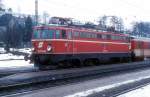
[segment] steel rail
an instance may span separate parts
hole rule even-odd
[[[124,94],[131,91],[141,88],[150,84],[150,78],[147,78],[137,81],[125,84],[119,85],[119,86],[107,89],[94,94],[92,94],[86,97],[116,97],[120,95]]]

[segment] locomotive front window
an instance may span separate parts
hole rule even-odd
[[[49,37],[47,38],[52,39],[54,38],[54,36],[55,30],[49,30]]]
[[[53,39],[54,37],[55,30],[50,30],[46,29],[48,30],[45,29],[43,30],[41,30],[41,38],[44,39]]]
[[[35,39],[39,39],[40,37],[40,32],[42,31],[38,30],[34,30],[33,35],[34,40]]]
[[[44,31],[40,31],[42,32],[41,35],[42,38],[45,39],[49,38],[49,31],[47,30],[42,30]]]
[[[37,30],[34,30],[33,34],[33,38],[36,39],[53,39],[54,37],[55,30],[41,29]]]

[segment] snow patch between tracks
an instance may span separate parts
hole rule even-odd
[[[146,79],[150,78],[150,76],[145,76],[147,77],[142,77],[134,80],[130,80],[119,83],[106,86],[102,87],[99,87],[88,90],[76,93],[69,95],[63,97],[85,97],[90,95],[96,93],[103,91],[107,89],[116,88],[114,87],[119,87],[119,86],[131,83],[145,79]]]

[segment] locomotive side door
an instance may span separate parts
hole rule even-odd
[[[68,38],[68,42],[67,53],[71,55],[73,54],[73,34],[71,29],[70,28],[67,32],[68,36],[67,34]]]
[[[67,39],[67,30],[61,30],[61,38],[65,41],[62,41],[60,42],[61,48],[58,48],[61,52],[66,53],[67,53],[68,42]]]

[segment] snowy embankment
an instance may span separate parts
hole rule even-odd
[[[12,67],[10,68],[23,67],[21,66],[26,67],[32,66],[34,65],[29,62],[31,61],[26,61],[24,60],[24,56],[22,55],[14,55],[10,53],[6,54],[0,54],[0,68],[5,68]]]
[[[24,59],[24,55],[15,55],[11,53],[1,53],[0,56],[0,68],[3,67],[15,67],[13,68],[17,67],[28,66],[32,66],[34,65],[29,62],[30,61],[25,61]],[[30,54],[31,52],[31,50],[29,49],[13,49],[13,51],[14,51]],[[12,52],[12,49],[11,50]]]
[[[24,60],[24,56],[23,54],[27,54],[31,54],[31,49],[30,48],[18,49],[12,49],[11,47],[10,51],[12,52],[12,53],[4,53],[0,53],[0,61],[14,60]],[[18,55],[12,54],[13,52],[15,52],[23,53],[22,55]]]
[[[7,54],[0,54],[0,61],[15,60],[23,60],[24,58],[25,57],[21,55],[17,56],[19,55],[14,55],[10,53],[5,53]]]
[[[0,61],[0,68],[10,68],[23,67],[32,67],[34,65],[28,61],[22,60],[10,60],[8,61]]]

